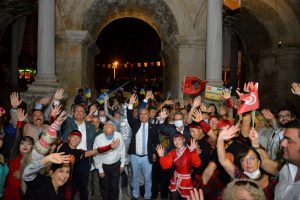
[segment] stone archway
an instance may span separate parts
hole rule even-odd
[[[112,22],[118,19],[131,17],[139,19],[151,26],[157,33],[160,37],[163,54],[161,55],[164,62],[165,72],[165,90],[171,90],[174,95],[178,96],[178,85],[174,84],[174,81],[179,78],[179,73],[176,69],[179,67],[178,62],[174,62],[174,59],[167,59],[170,58],[174,58],[178,57],[178,46],[176,37],[178,34],[178,27],[174,16],[168,6],[164,1],[116,1],[112,2],[108,1],[95,1],[87,11],[83,23],[83,29],[88,30],[92,38],[96,39],[103,28]],[[172,84],[167,81],[171,79],[173,80]],[[175,83],[179,83],[178,79]]]
[[[258,0],[260,1],[243,0],[240,11],[224,17],[224,25],[228,27],[240,37],[245,47],[248,64],[248,80],[251,80],[260,82],[260,90],[262,106],[271,106],[275,109],[297,101],[290,91],[290,86],[293,81],[300,81],[296,74],[300,74],[299,63],[300,48],[299,39],[296,35],[300,30],[300,23],[295,11],[291,3],[284,1],[278,1]],[[282,42],[282,46],[277,43]]]
[[[142,20],[154,28],[160,37],[162,42],[162,58],[165,66],[164,79],[164,91],[171,91],[174,97],[182,97],[181,87],[181,83],[183,76],[193,74],[203,79],[205,78],[205,41],[206,37],[205,28],[205,0],[200,3],[196,1],[188,3],[177,1],[172,2],[161,0],[147,0],[137,1],[133,0],[129,1],[120,0],[106,1],[102,0],[96,1],[80,1],[76,0],[62,1],[58,0],[57,18],[59,26],[57,28],[56,59],[57,57],[56,69],[59,80],[63,80],[62,85],[70,90],[68,95],[73,96],[78,88],[86,84],[91,85],[94,63],[92,57],[100,51],[95,45],[96,38],[102,29],[111,22],[117,19],[127,17],[132,17]],[[71,72],[75,74],[71,77],[65,76]]]

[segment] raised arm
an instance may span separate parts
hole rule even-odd
[[[116,122],[115,121],[114,117],[110,114],[108,107],[108,103],[109,97],[105,97],[107,98],[104,98],[104,106],[105,114],[112,122]]]
[[[195,96],[194,102],[193,100],[192,106],[188,114],[187,123],[190,124],[192,122],[193,118],[193,116],[195,109],[201,105],[201,98],[202,97],[198,96],[196,98]]]
[[[29,181],[33,181],[36,177],[41,169],[43,168],[50,163],[60,164],[63,163],[69,163],[70,159],[70,155],[64,155],[64,152],[59,153],[55,153],[45,156],[45,157],[41,154],[40,154],[34,149],[32,152],[32,160],[30,164],[24,169],[23,176],[23,180],[28,182]]]
[[[10,110],[11,121],[13,126],[16,127],[18,119],[16,112],[18,107],[19,107],[23,100],[20,98],[19,97],[19,93],[15,92],[12,92],[10,96],[11,109]]]
[[[133,94],[130,97],[129,102],[127,115],[127,119],[129,124],[131,128],[133,128],[136,120],[134,119],[133,114],[133,106],[137,101],[137,95]]]
[[[23,134],[22,129],[24,124],[25,118],[26,120],[27,115],[23,109],[17,109],[16,114],[18,119],[16,127],[16,134],[14,138],[14,139],[10,152],[10,160],[14,160],[18,155],[18,151],[20,142],[21,139]]]
[[[260,147],[258,135],[257,131],[253,128],[251,128],[249,135],[252,145],[253,149],[254,147],[260,155],[262,161],[261,164],[262,169],[263,169],[270,174],[274,175],[274,176],[278,175],[279,171],[281,167],[281,162],[278,160],[271,160],[268,155],[266,151]]]
[[[224,142],[225,140],[229,140],[233,138],[234,137],[236,132],[240,130],[237,127],[233,126],[229,128],[227,127],[222,130],[221,131],[217,140],[217,148],[218,158],[220,163],[226,171],[230,176],[231,178],[235,178],[234,175],[234,170],[235,166],[234,165],[226,156]]]
[[[84,155],[85,158],[93,156],[99,153],[104,153],[113,149],[115,149],[119,146],[120,142],[120,140],[118,139],[114,140],[113,139],[112,143],[107,145],[98,147],[92,150],[88,151],[85,152]]]

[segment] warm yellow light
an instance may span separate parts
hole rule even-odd
[[[115,63],[114,61],[114,67],[117,68],[118,64],[117,60]]]
[[[113,70],[114,73],[113,76],[115,80],[116,76],[116,69],[118,65],[118,62],[117,61],[113,63],[113,68],[114,72]]]
[[[240,8],[241,6],[241,0],[223,0],[224,4],[224,6],[232,10],[235,10]]]

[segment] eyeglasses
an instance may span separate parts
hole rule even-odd
[[[247,158],[245,157],[240,159],[241,162],[245,162],[246,160],[246,162],[251,161],[253,161],[257,159],[257,157],[252,156]]]
[[[259,186],[254,182],[249,180],[243,179],[239,180],[236,180],[235,185],[238,186],[243,186],[248,184],[257,189],[259,189]]]
[[[291,117],[291,114],[287,114],[285,115],[279,115],[278,117],[279,119],[283,119],[286,118],[287,119]]]

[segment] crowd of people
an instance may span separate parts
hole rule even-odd
[[[126,188],[131,199],[152,199],[231,200],[300,200],[300,121],[290,108],[280,108],[274,112],[266,108],[256,110],[255,114],[248,112],[236,114],[242,103],[238,97],[244,93],[249,93],[249,84],[245,84],[243,91],[236,91],[237,97],[233,97],[230,89],[224,88],[222,92],[223,102],[209,103],[199,95],[192,96],[183,101],[168,98],[159,102],[151,90],[146,90],[141,94],[134,89],[129,96],[125,96],[122,90],[106,96],[102,102],[95,102],[80,89],[70,110],[63,105],[64,97],[64,89],[58,89],[55,93],[36,100],[27,105],[16,91],[10,95],[11,109],[0,108],[0,200],[69,199],[79,198],[82,200],[93,199],[114,200],[123,199],[122,188]],[[292,94],[300,96],[300,83],[292,83],[291,90]]]

